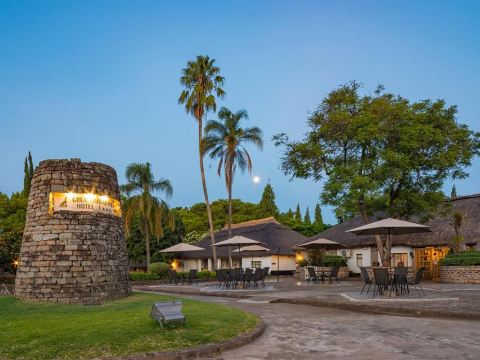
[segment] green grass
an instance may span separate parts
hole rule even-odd
[[[65,305],[34,303],[19,301],[12,297],[0,297],[0,359],[87,359],[96,357],[119,356],[143,352],[185,348],[197,345],[222,341],[253,329],[259,321],[257,317],[237,309],[221,305],[188,300],[184,300],[183,311],[187,320],[187,325],[170,326],[164,329],[148,318],[153,301],[169,300],[174,298],[154,294],[136,293],[130,297],[108,302],[102,305]]]

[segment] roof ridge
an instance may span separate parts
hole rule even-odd
[[[268,217],[266,218],[249,220],[244,222],[239,223],[231,224],[231,228],[234,229],[244,227],[269,223],[273,223],[280,224],[273,216],[272,217]],[[227,230],[228,228],[228,224],[221,229],[222,230]]]
[[[448,201],[453,201],[458,200],[471,198],[475,198],[480,197],[480,193],[476,193],[474,194],[464,195],[452,197],[449,197],[445,200]]]

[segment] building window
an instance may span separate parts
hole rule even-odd
[[[251,261],[251,267],[254,268],[261,268],[262,264],[261,266],[261,261]]]
[[[408,253],[396,253],[392,254],[392,262],[394,267],[397,267],[399,263],[403,263],[404,266],[408,266]]]
[[[356,261],[357,267],[362,267],[363,265],[363,254],[359,253],[361,254],[356,254]]]

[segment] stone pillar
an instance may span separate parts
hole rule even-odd
[[[82,163],[78,158],[69,160],[43,160],[36,169],[32,181],[28,204],[26,224],[21,247],[20,262],[16,277],[15,294],[17,298],[46,302],[69,303],[96,303],[108,299],[126,296],[130,293],[127,247],[124,235],[119,199],[119,189],[115,170],[107,165],[96,163]]]

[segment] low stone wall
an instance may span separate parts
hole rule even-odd
[[[339,270],[338,277],[341,278],[348,278],[349,276],[349,271],[347,266],[341,266]],[[300,267],[298,272],[297,270],[296,275],[300,280],[301,280],[305,279],[305,275],[306,267]],[[330,267],[314,267],[319,271],[323,271],[326,273],[330,272]]]
[[[446,283],[471,284],[480,284],[480,266],[440,266],[440,281]]]

